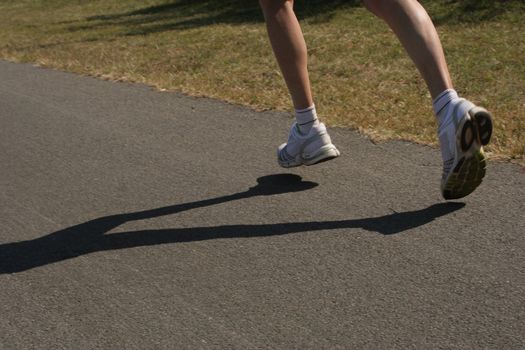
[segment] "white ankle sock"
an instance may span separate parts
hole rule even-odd
[[[304,109],[295,109],[295,114],[297,123],[300,133],[304,135],[308,134],[311,128],[319,124],[315,107],[315,104],[309,107]]]
[[[434,111],[438,120],[439,128],[438,132],[447,127],[450,123],[463,117],[474,105],[469,101],[459,97],[456,91],[452,89],[444,90],[433,102]]]
[[[433,108],[435,113],[438,120],[439,127],[444,126],[442,125],[448,124],[450,118],[456,101],[460,99],[457,93],[454,89],[447,89],[437,96],[433,103]]]
[[[439,120],[440,114],[443,110],[450,102],[450,101],[457,100],[459,97],[457,92],[453,89],[447,89],[438,95],[434,101],[433,100],[432,105],[434,108],[434,112],[438,118]]]
[[[469,109],[474,106],[471,102],[459,97],[456,91],[452,89],[447,89],[437,96],[433,103],[434,111],[438,120],[438,132],[442,157],[444,161],[454,157],[454,149],[456,140],[455,135],[456,130],[453,124],[467,113]]]

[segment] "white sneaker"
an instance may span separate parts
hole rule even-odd
[[[469,101],[463,100],[455,105],[453,115],[448,124],[440,127],[439,136],[442,154],[454,155],[446,160],[444,156],[442,181],[441,182],[441,190],[442,194],[445,199],[456,199],[464,197],[473,192],[481,183],[486,171],[486,157],[483,151],[483,146],[488,144],[491,137],[493,126],[492,117],[490,113],[484,109],[476,106]]]
[[[278,149],[277,156],[279,165],[286,168],[304,165],[312,165],[338,157],[340,153],[336,147],[331,143],[331,139],[327,132],[325,125],[322,123],[312,126],[308,134],[302,135],[299,131],[298,125],[295,121],[291,129],[287,143],[281,145]]]

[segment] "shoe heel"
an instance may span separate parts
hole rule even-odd
[[[474,122],[479,143],[484,146],[487,145],[490,141],[493,130],[493,119],[491,115],[488,111],[483,108],[479,107],[474,107],[468,112],[471,118]]]
[[[462,127],[460,141],[461,151],[466,152],[470,149],[476,138],[476,130],[474,126],[474,123],[470,119],[465,121]]]

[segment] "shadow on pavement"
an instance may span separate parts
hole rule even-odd
[[[251,225],[228,225],[212,227],[198,227],[131,231],[105,235],[109,231],[127,222],[146,219],[178,213],[184,211],[257,196],[265,196],[309,190],[317,186],[314,182],[303,181],[300,176],[289,174],[278,174],[259,178],[256,186],[250,188],[246,191],[220,197],[136,212],[101,217],[84,223],[60,230],[36,239],[0,245],[0,274],[19,272],[94,252],[164,244],[228,238],[271,236],[313,231],[339,229],[360,228],[385,235],[395,234],[427,224],[437,218],[465,207],[465,203],[440,203],[420,210],[389,214],[384,216],[359,219]]]

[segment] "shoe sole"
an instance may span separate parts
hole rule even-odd
[[[446,181],[442,191],[443,197],[448,200],[461,198],[466,196],[473,192],[481,183],[486,173],[487,160],[482,148],[489,143],[493,129],[493,119],[490,113],[481,107],[474,107],[468,113],[470,117],[461,124],[457,139],[457,145],[459,157],[451,173]]]
[[[279,165],[282,167],[287,168],[297,167],[303,165],[309,166],[325,162],[331,160],[340,156],[340,152],[333,144],[329,144],[322,147],[314,154],[312,156],[305,158],[301,157],[297,157],[297,159],[287,162],[282,161],[278,158]]]
[[[307,166],[309,166],[325,162],[333,159],[338,157],[340,154],[339,150],[332,144],[321,147],[319,150],[315,155],[306,159],[303,159],[303,164]]]

